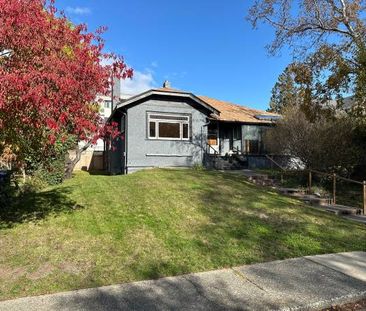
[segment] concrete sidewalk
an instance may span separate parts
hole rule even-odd
[[[213,271],[132,283],[95,288],[35,297],[29,297],[4,302],[0,302],[0,310],[22,311],[27,310],[157,310],[317,310],[335,304],[350,302],[366,298],[366,252],[344,253],[298,258]]]

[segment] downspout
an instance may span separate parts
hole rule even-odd
[[[127,169],[127,165],[128,149],[128,117],[127,112],[123,112],[123,114],[125,117],[125,144],[124,159],[125,163],[124,164],[124,172],[122,173],[126,174],[128,173]]]
[[[208,120],[205,124],[204,123],[201,127],[201,156],[202,160],[204,159],[203,150],[204,150],[203,137],[203,128],[207,126],[211,123],[209,119]]]

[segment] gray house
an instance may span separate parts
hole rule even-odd
[[[166,83],[164,88],[150,90],[130,98],[119,103],[109,119],[118,123],[123,135],[112,142],[112,147],[106,153],[106,160],[107,170],[113,174],[130,173],[144,168],[161,167],[190,167],[197,164],[219,168],[232,168],[262,166],[266,166],[265,147],[262,142],[263,131],[272,125],[279,116],[263,111],[256,110],[203,96],[198,96],[191,93],[170,88]]]

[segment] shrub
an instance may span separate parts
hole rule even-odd
[[[42,163],[34,172],[32,178],[36,184],[37,182],[40,186],[42,183],[46,185],[55,185],[61,183],[64,179],[65,163],[65,159],[54,159],[54,160],[46,163]]]
[[[295,107],[286,111],[282,120],[279,121],[275,127],[267,131],[264,137],[265,144],[272,153],[281,154],[285,154],[299,159],[307,166],[305,167],[326,171],[335,171],[343,175],[350,173],[360,162],[362,153],[359,145],[355,143],[354,138],[355,137],[354,126],[351,119],[346,117],[329,118],[321,117],[312,122],[308,120],[303,112],[299,108]]]

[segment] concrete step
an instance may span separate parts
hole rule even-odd
[[[364,215],[345,215],[344,218],[352,220],[366,225],[366,216]]]
[[[319,197],[315,195],[304,194],[299,196],[296,195],[299,199],[303,201],[312,205],[317,205],[326,206],[331,204],[331,199],[329,198],[323,197]]]
[[[324,208],[327,211],[333,213],[337,215],[357,215],[360,213],[360,209],[352,207],[341,205],[325,205],[320,208]]]
[[[263,180],[267,180],[269,179],[268,175],[263,174],[259,174],[257,175],[253,175],[248,178],[251,181]]]
[[[288,195],[298,196],[303,195],[305,194],[305,190],[300,188],[286,188],[282,187],[278,189],[281,193]]]
[[[266,186],[276,186],[276,184],[275,180],[269,179],[262,179],[264,180],[256,179],[258,180],[253,180],[252,182],[257,185]]]
[[[320,206],[332,204],[331,203],[331,199],[328,197],[320,197],[316,195],[312,194],[306,194],[306,192],[304,189],[296,188],[279,188],[278,190],[285,195],[289,196],[294,197],[306,203],[313,205],[322,205]]]

